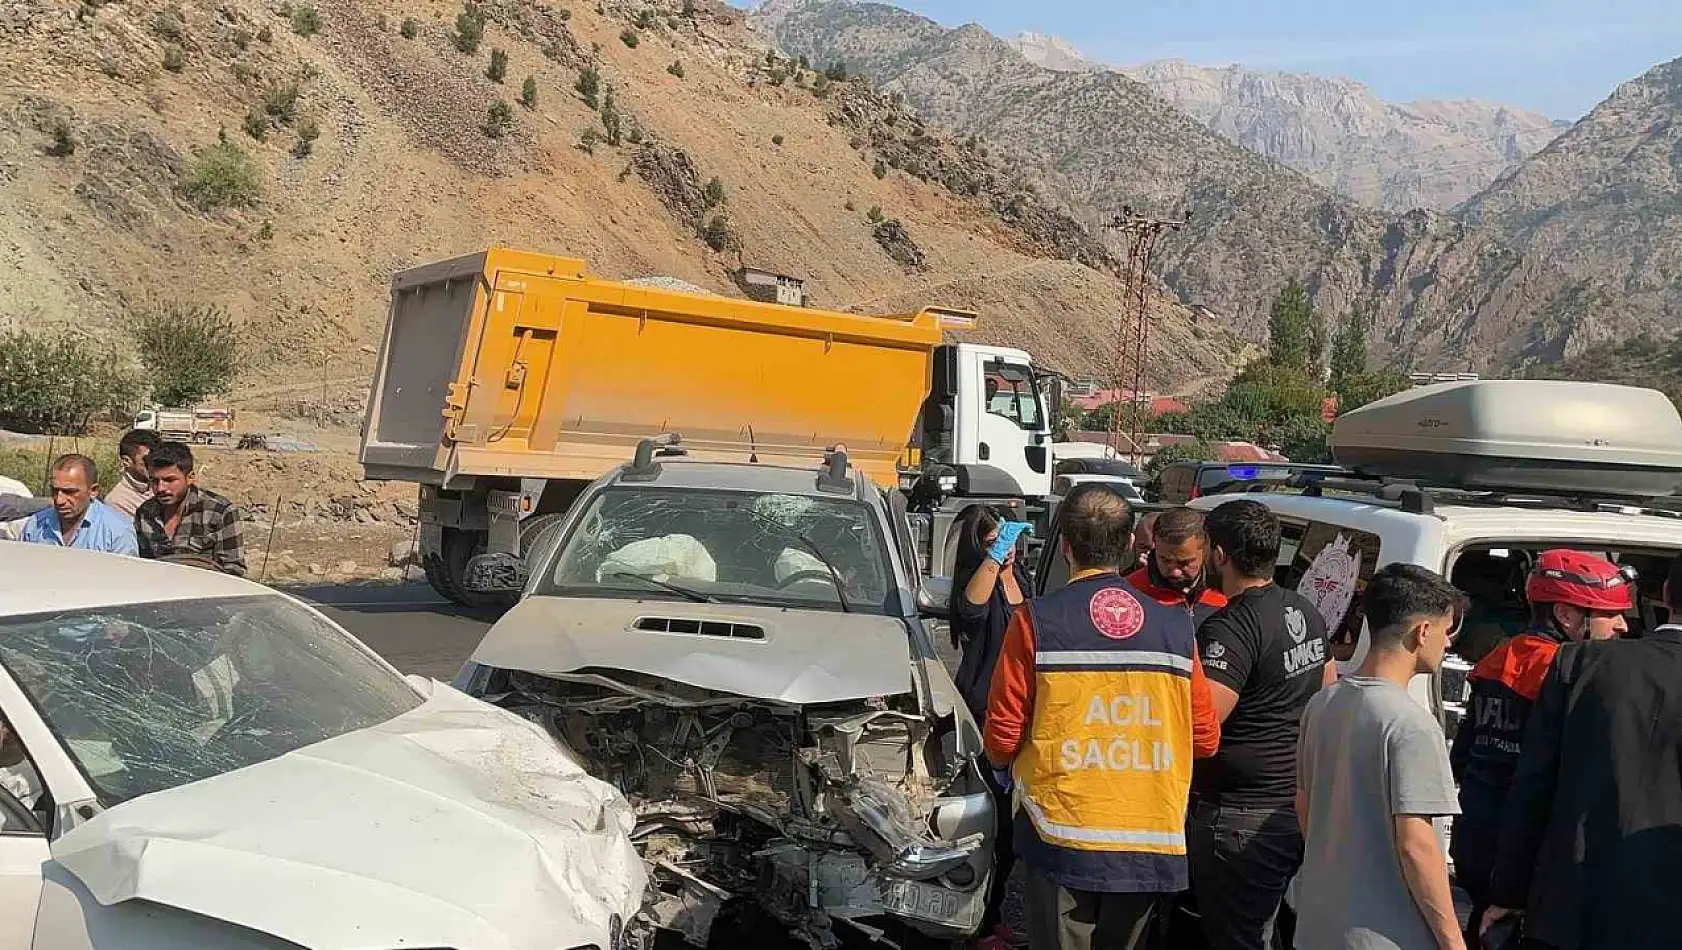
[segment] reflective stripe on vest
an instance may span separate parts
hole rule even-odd
[[[1034,708],[1027,739],[1014,765],[1019,802],[1037,834],[1045,843],[1076,851],[1185,855],[1184,819],[1192,767],[1191,689],[1193,630],[1188,612],[1154,603],[1114,575],[1076,583],[1031,605],[1036,636]]]

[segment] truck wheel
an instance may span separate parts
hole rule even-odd
[[[485,532],[444,529],[442,557],[429,559],[424,569],[435,590],[456,604],[472,608],[507,608],[517,600],[517,594],[501,593],[482,593],[468,589],[464,582],[468,563],[475,556],[484,552],[489,538]]]

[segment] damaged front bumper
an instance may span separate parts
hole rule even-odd
[[[500,672],[488,698],[542,724],[587,762],[594,773],[622,789],[638,814],[633,839],[649,871],[651,893],[642,922],[680,934],[692,945],[705,946],[722,920],[738,926],[743,915],[770,921],[809,946],[829,950],[848,929],[893,946],[904,930],[939,939],[964,939],[979,930],[993,868],[994,802],[973,759],[961,752],[950,720],[932,724],[916,710],[893,709],[896,698],[802,707],[742,698],[621,672],[544,676]]]

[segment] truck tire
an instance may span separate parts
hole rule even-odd
[[[445,528],[441,556],[425,559],[423,566],[429,581],[436,591],[451,601],[461,606],[478,609],[507,608],[517,600],[517,594],[503,593],[482,593],[470,590],[464,584],[467,565],[472,558],[486,549],[488,537],[485,532]]]
[[[550,513],[532,516],[521,524],[521,553],[528,575],[536,572],[540,568],[534,559],[557,535],[565,519],[565,513]]]

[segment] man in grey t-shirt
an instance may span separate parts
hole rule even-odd
[[[1464,596],[1434,572],[1416,566],[1395,564],[1374,573],[1363,598],[1370,641],[1367,656],[1358,670],[1315,697],[1305,712],[1299,742],[1297,808],[1305,835],[1305,854],[1298,884],[1296,950],[1464,950],[1464,939],[1455,914],[1445,857],[1431,819],[1459,812],[1444,735],[1434,717],[1407,694],[1412,676],[1438,670],[1464,606]]]

